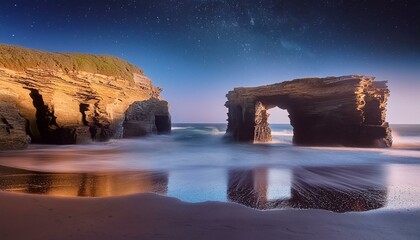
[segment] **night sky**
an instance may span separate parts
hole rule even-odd
[[[303,77],[357,74],[373,75],[382,80],[388,80],[391,91],[388,114],[388,120],[392,123],[420,123],[420,1],[375,0],[359,1],[325,1],[225,0],[146,1],[134,0],[97,1],[83,0],[37,0],[15,1],[0,0],[0,42],[51,51],[78,52],[115,55],[141,67],[155,84],[164,88],[163,97],[171,103],[171,112],[174,122],[225,122],[227,109],[223,106],[226,92],[237,86],[255,86]],[[274,114],[272,122],[287,122],[286,114]]]

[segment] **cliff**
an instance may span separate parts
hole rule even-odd
[[[124,138],[124,125],[127,109],[134,103],[154,100],[156,104],[148,107],[161,107],[166,108],[166,112],[156,114],[164,114],[170,120],[167,102],[163,101],[160,96],[161,89],[154,86],[151,80],[144,75],[142,70],[127,62],[116,57],[84,54],[52,53],[5,45],[0,45],[0,149],[19,149],[25,147],[30,141],[39,143],[66,144],[81,143],[96,140],[102,141],[112,138]],[[155,115],[149,114],[150,120],[146,123],[151,126],[142,126],[148,129],[153,129]],[[154,112],[153,108],[147,111]]]
[[[374,77],[352,75],[352,76],[298,79],[259,87],[246,87],[236,88],[226,95],[228,99],[225,105],[229,110],[228,115],[228,125],[227,134],[237,141],[245,141],[266,142],[271,141],[271,132],[268,121],[269,116],[268,112],[269,108],[277,107],[287,110],[294,133],[293,142],[298,145],[337,145],[367,147],[388,147],[392,145],[391,129],[385,119],[387,99],[389,95],[389,91],[385,81],[375,81]]]

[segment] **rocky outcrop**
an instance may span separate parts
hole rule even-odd
[[[167,103],[160,98],[161,89],[153,85],[151,80],[146,77],[140,69],[116,57],[84,54],[73,54],[51,53],[0,44],[0,115],[2,120],[0,140],[4,149],[10,149],[11,139],[21,139],[16,148],[23,148],[29,136],[35,143],[64,144],[82,143],[94,140],[100,141],[123,137],[127,109],[134,103],[152,99],[157,103],[162,102],[162,107],[168,107]],[[143,106],[142,110],[153,112],[154,110]],[[147,105],[152,108],[157,105]],[[169,115],[167,108],[165,114]]]
[[[139,101],[132,103],[126,112],[125,119],[123,126],[124,128],[124,137],[134,137],[141,136],[153,133],[156,134],[165,134],[171,132],[171,122],[170,115],[168,111],[168,102],[160,100],[155,98],[151,98],[151,99],[143,101]]]
[[[225,105],[228,109],[228,124],[227,135],[238,141],[253,141],[264,142],[271,141],[271,131],[269,127],[267,110],[276,107],[287,110],[294,133],[293,142],[298,145],[336,145],[370,147],[390,147],[392,143],[391,131],[388,124],[385,120],[387,99],[389,95],[389,91],[385,81],[375,81],[374,77],[352,75],[352,76],[298,79],[259,87],[246,87],[236,88],[226,95],[228,99]]]

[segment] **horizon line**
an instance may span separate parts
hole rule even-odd
[[[229,124],[226,122],[172,122],[172,124]],[[388,123],[391,125],[420,125],[420,123]],[[268,123],[271,124],[286,124],[291,125],[290,123]]]

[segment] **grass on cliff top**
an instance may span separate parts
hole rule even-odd
[[[143,74],[142,70],[136,66],[129,63],[119,58],[113,56],[72,53],[56,53],[41,51],[15,46],[0,44],[0,67],[2,67],[18,71],[23,71],[28,68],[38,68],[54,70],[63,70],[64,72],[75,71],[82,71],[101,74],[109,76],[117,76],[129,80],[133,80],[133,73]]]

